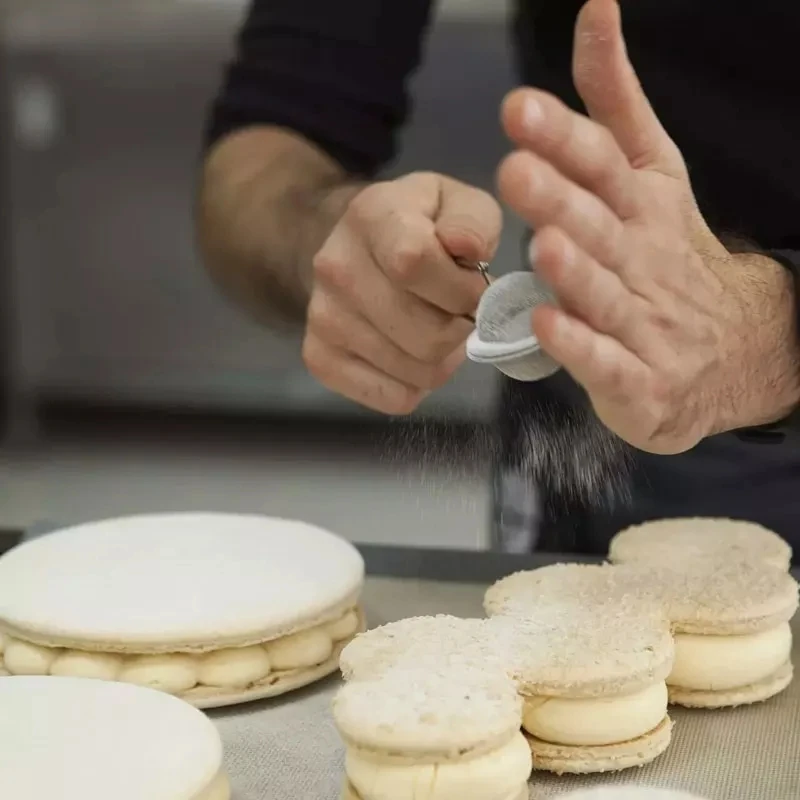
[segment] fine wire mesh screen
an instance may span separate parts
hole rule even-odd
[[[486,342],[498,342],[509,343],[528,338],[532,335],[530,314],[534,307],[550,299],[551,295],[532,272],[513,272],[498,279],[485,291],[478,308],[476,316],[476,326],[481,339]]]

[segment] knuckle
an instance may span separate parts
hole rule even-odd
[[[346,213],[351,215],[359,219],[368,218],[374,215],[375,208],[380,205],[383,199],[390,190],[391,184],[386,181],[381,181],[369,185],[356,194],[349,202]]]
[[[348,292],[354,288],[355,278],[351,266],[343,260],[330,254],[323,249],[314,258],[312,262],[313,275],[315,280],[343,291]]]
[[[401,284],[407,284],[415,282],[419,277],[424,267],[427,248],[426,244],[419,240],[403,242],[394,248],[388,257],[384,267],[391,278]]]
[[[302,358],[303,362],[310,373],[319,379],[324,382],[330,373],[330,360],[325,355],[319,341],[312,335],[307,334],[304,339],[302,347]]]
[[[619,332],[624,328],[627,317],[627,311],[623,303],[619,302],[617,297],[608,296],[603,303],[598,303],[595,307],[595,324],[603,330],[613,334]]]
[[[686,380],[684,362],[675,355],[664,360],[656,378],[655,392],[659,399],[663,401],[672,396],[681,389]]]
[[[411,183],[426,187],[438,187],[441,181],[440,177],[437,173],[427,170],[419,170],[409,173],[403,180],[409,183]]]
[[[328,301],[322,296],[316,293],[312,297],[308,307],[307,316],[307,327],[323,340],[330,340],[336,337],[339,327],[336,321],[336,316],[333,312]]]
[[[652,376],[649,388],[649,393],[652,406],[662,410],[662,415],[666,415],[666,410],[670,407],[673,394],[674,381],[674,377],[668,373],[672,370],[666,370],[662,369],[656,374]]]
[[[542,172],[538,197],[532,200],[532,204],[540,204],[545,209],[548,216],[555,222],[567,220],[573,215],[581,211],[588,212],[587,204],[584,200],[582,194],[561,182],[548,170],[543,170]]]
[[[606,357],[604,360],[597,358],[596,363],[601,364],[600,373],[600,381],[604,390],[611,396],[619,400],[628,397],[629,381],[624,367],[617,359],[610,359]]]
[[[657,308],[651,312],[651,323],[654,327],[659,335],[668,335],[680,330],[680,326],[674,315],[664,308]]]
[[[435,366],[440,364],[453,348],[453,344],[448,341],[441,335],[432,337],[428,337],[418,343],[415,349],[414,356],[420,361],[429,366]]]

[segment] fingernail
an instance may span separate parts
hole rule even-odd
[[[533,132],[537,130],[543,118],[543,110],[539,101],[532,97],[527,97],[524,102],[522,112],[522,120],[523,128],[529,132]]]

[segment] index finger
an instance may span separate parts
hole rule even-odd
[[[634,217],[640,209],[634,181],[634,171],[625,155],[609,131],[593,120],[570,109],[561,101],[545,92],[524,88],[510,93],[504,101],[502,112],[503,124],[508,134],[520,147],[531,150],[551,164],[563,175],[599,197],[623,220]]]

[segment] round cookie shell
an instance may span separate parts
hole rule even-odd
[[[627,563],[640,561],[657,564],[672,559],[690,563],[697,559],[712,557],[749,562],[760,561],[788,570],[791,562],[792,550],[788,543],[778,535],[763,526],[751,522],[721,518],[674,518],[650,521],[622,530],[612,538],[609,551],[609,559],[615,563]]]
[[[79,797],[83,800],[142,800],[228,800],[231,794],[223,772],[222,745],[215,727],[205,715],[178,699],[164,693],[120,683],[82,679],[42,677],[7,677],[0,681],[0,753],[0,793],[16,800],[39,800],[50,797]]]
[[[364,582],[364,563],[354,546],[322,529],[301,522],[256,516],[199,513],[132,516],[72,527],[18,546],[0,558],[0,627],[12,635],[41,645],[110,652],[166,653],[173,652],[199,652],[261,643],[335,618],[355,604]]]

